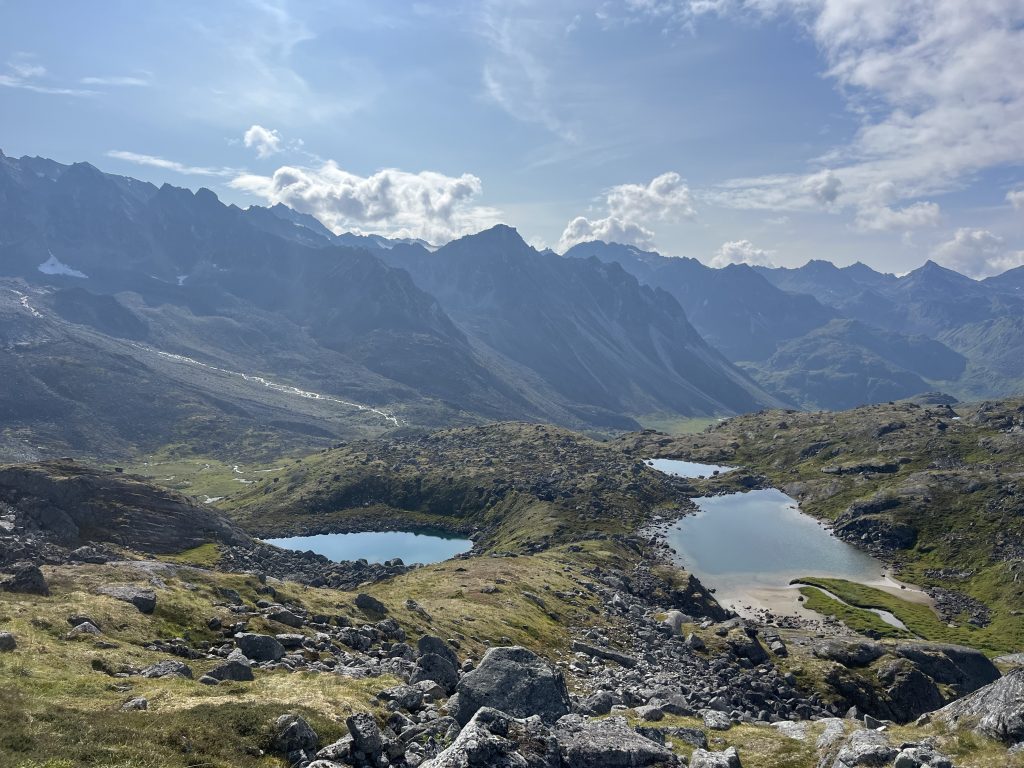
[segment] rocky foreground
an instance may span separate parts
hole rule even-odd
[[[774,620],[739,620],[717,605],[703,585],[665,560],[656,540],[637,532],[667,510],[685,506],[686,483],[667,482],[615,449],[554,431],[525,436],[521,426],[471,431],[479,438],[451,456],[447,448],[460,439],[454,431],[340,453],[355,463],[333,489],[321,470],[342,468],[337,455],[323,454],[324,467],[298,469],[292,489],[268,493],[270,500],[255,513],[267,523],[288,510],[275,493],[317,502],[339,497],[371,514],[383,498],[393,520],[430,510],[442,517],[439,493],[460,501],[457,525],[473,524],[477,544],[470,556],[415,569],[394,561],[385,565],[332,563],[311,553],[289,553],[264,545],[214,509],[117,473],[66,462],[0,468],[0,765],[288,766],[557,766],[558,768],[644,767],[851,768],[854,766],[1024,766],[1024,672],[1013,671],[1014,656],[995,664],[983,652],[947,643],[872,641],[836,624],[820,629]],[[529,461],[565,460],[546,480],[531,481],[528,463],[487,456],[512,434],[516,454],[534,453]],[[462,460],[473,464],[451,491],[444,481]],[[431,475],[429,456],[450,457]]]

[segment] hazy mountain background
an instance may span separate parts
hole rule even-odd
[[[94,454],[119,455],[181,443],[235,451],[332,441],[404,426],[433,426],[501,419],[536,420],[601,431],[678,418],[722,416],[781,405],[805,408],[845,408],[939,390],[970,399],[1020,392],[1024,374],[1024,272],[1018,269],[980,283],[930,262],[902,277],[815,260],[798,269],[767,269],[738,264],[715,270],[694,259],[666,257],[619,244],[584,242],[562,256],[528,246],[514,229],[500,225],[435,249],[423,242],[333,233],[316,219],[283,206],[241,208],[222,204],[210,190],[192,191],[103,173],[87,163],[64,165],[45,159],[0,157],[0,372],[9,384],[0,395],[5,453],[31,457],[37,443]]]

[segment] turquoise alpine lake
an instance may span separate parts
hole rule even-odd
[[[407,532],[383,531],[332,534],[266,539],[267,543],[282,548],[301,551],[311,550],[336,562],[364,559],[369,562],[382,563],[399,557],[406,564],[428,564],[442,561],[470,550],[473,544],[471,540]]]
[[[707,477],[732,471],[733,467],[699,463],[684,460],[666,459],[648,459],[645,463],[650,467],[666,474],[690,478]]]
[[[844,579],[892,591],[904,599],[925,602],[928,597],[917,590],[903,589],[899,583],[885,576],[886,565],[834,536],[829,530],[813,518],[801,512],[796,501],[774,488],[693,499],[700,511],[679,519],[667,532],[667,541],[679,556],[682,565],[708,587],[714,589],[716,598],[723,606],[748,614],[759,608],[785,613],[806,613],[799,602],[799,592],[790,582],[795,579],[814,576]]]

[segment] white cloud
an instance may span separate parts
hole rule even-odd
[[[608,189],[603,196],[603,203],[607,215],[594,219],[579,216],[571,220],[561,236],[558,247],[563,251],[581,242],[599,240],[651,248],[654,244],[654,234],[649,227],[652,222],[689,220],[697,217],[692,195],[689,188],[677,172],[665,172],[646,184],[621,184]]]
[[[281,138],[278,130],[268,129],[254,123],[244,134],[243,139],[244,145],[248,148],[255,148],[258,158],[265,158],[281,151]]]
[[[24,54],[20,54],[7,63],[8,74],[0,73],[0,87],[19,89],[37,93],[51,95],[92,96],[96,94],[94,90],[70,88],[39,81],[43,78],[48,74],[46,68],[34,61],[31,57]]]
[[[842,182],[830,168],[820,173],[807,177],[803,184],[803,188],[811,198],[821,205],[830,206],[836,202],[842,190]]]
[[[858,210],[856,220],[856,227],[865,231],[903,231],[938,224],[940,217],[940,208],[937,203],[921,201],[898,209],[883,205],[877,206],[865,206]]]
[[[712,268],[721,268],[731,264],[747,264],[753,266],[775,267],[772,259],[774,251],[757,248],[748,240],[724,242],[709,263]]]
[[[952,239],[940,245],[934,252],[935,259],[944,265],[971,277],[980,278],[1001,273],[1009,269],[1024,265],[1024,251],[1011,251],[1006,249],[1002,238],[989,231],[981,229],[961,228],[956,230]]]
[[[270,176],[243,174],[231,180],[230,186],[261,198],[270,204],[282,203],[302,212],[314,215],[335,232],[351,231],[358,233],[423,239],[433,243],[442,243],[497,223],[499,212],[492,208],[475,205],[473,201],[482,193],[482,182],[472,174],[453,177],[430,171],[412,173],[394,169],[385,169],[365,177],[344,170],[333,161],[327,161],[317,168],[282,166]]]
[[[635,246],[644,249],[654,248],[654,233],[636,222],[628,222],[615,217],[608,217],[592,220],[579,215],[568,223],[559,240],[558,249],[563,253],[571,247],[580,243],[597,240]]]
[[[145,78],[134,76],[89,76],[81,78],[80,82],[87,85],[110,86],[139,87],[150,86],[150,81]]]
[[[851,142],[809,162],[829,168],[841,186],[836,208],[862,208],[878,183],[894,183],[897,203],[962,187],[984,168],[1024,164],[1024,79],[1020,74],[1024,53],[1024,4],[1017,0],[986,0],[965,6],[963,0],[641,0],[619,0],[619,16],[656,20],[668,29],[697,29],[697,21],[706,14],[794,18],[808,31],[825,58],[825,74],[836,83],[854,111],[862,116],[862,125]],[[731,207],[786,210],[812,210],[816,191],[831,194],[811,181],[816,171],[729,180],[706,193],[707,200]],[[904,218],[928,217],[923,206],[903,208]]]
[[[190,166],[182,163],[157,156],[120,150],[112,150],[105,153],[109,157],[140,165],[155,167],[176,172],[185,175],[194,175],[218,177],[236,176],[240,170],[224,167],[218,168],[210,167]]]
[[[17,77],[24,79],[38,78],[44,76],[47,72],[45,67],[30,61],[14,61],[8,64],[10,68]]]
[[[1024,209],[1024,188],[1018,189],[1007,191],[1006,198],[1007,202],[1011,204],[1016,210]]]

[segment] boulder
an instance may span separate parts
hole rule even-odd
[[[381,731],[373,715],[367,712],[357,712],[346,719],[346,725],[352,740],[351,750],[358,765],[360,758],[373,764],[377,763],[383,751],[384,743]]]
[[[418,710],[423,705],[424,692],[419,688],[413,685],[401,685],[386,689],[378,693],[377,697],[384,701],[393,702],[399,707],[413,713]]]
[[[417,659],[416,666],[410,679],[410,683],[414,684],[426,680],[433,681],[443,688],[446,694],[452,694],[459,682],[459,671],[446,658],[429,652]]]
[[[970,728],[979,733],[1011,745],[1024,742],[1024,667],[1010,672],[998,680],[944,707],[932,716],[937,720],[960,728]]]
[[[254,661],[279,661],[285,654],[285,647],[273,636],[251,633],[239,633],[235,638],[236,645],[247,658]]]
[[[250,665],[246,662],[236,659],[228,659],[228,660],[216,666],[200,679],[200,682],[241,681],[251,681],[255,679]]]
[[[711,730],[729,730],[732,726],[732,721],[727,713],[711,709],[704,709],[701,714],[705,727]]]
[[[186,679],[192,679],[193,675],[192,669],[184,663],[175,659],[167,659],[142,669],[141,674],[142,677],[149,678],[161,678],[178,677]]]
[[[564,768],[641,768],[645,766],[675,766],[680,764],[673,752],[663,745],[643,736],[631,729],[623,717],[614,717],[592,721],[577,715],[567,715],[558,721],[553,729]]]
[[[292,714],[287,714],[279,716],[272,727],[271,746],[274,751],[286,756],[289,765],[293,765],[310,762],[317,752],[319,740],[317,734],[308,723],[302,717]]]
[[[153,590],[130,585],[116,584],[100,586],[96,593],[108,596],[121,601],[131,603],[140,612],[144,614],[153,614],[157,603],[157,597]]]
[[[516,718],[523,718],[538,715],[545,723],[553,723],[570,712],[568,691],[561,672],[551,667],[534,653],[522,646],[490,648],[476,669],[464,675],[458,684],[456,701],[448,703],[449,713],[461,724],[467,724],[480,707],[491,707]]]
[[[385,614],[389,611],[382,602],[370,595],[363,593],[359,593],[356,597],[354,603],[356,607],[365,612],[375,614]]]
[[[900,751],[890,744],[886,735],[882,732],[871,730],[858,730],[851,734],[841,745],[832,768],[856,768],[860,766],[876,767],[888,766]]]
[[[953,768],[953,763],[948,757],[927,747],[919,746],[907,746],[900,751],[893,763],[893,768]]]
[[[679,634],[683,625],[693,619],[680,611],[676,610],[671,610],[666,613],[663,623],[670,628],[673,634]]]
[[[148,700],[144,697],[135,697],[124,702],[120,707],[121,711],[144,711],[148,710]]]
[[[847,667],[863,667],[880,658],[885,652],[885,647],[878,643],[868,642],[854,642],[831,639],[827,639],[813,646],[812,652],[816,657],[835,662]]]
[[[9,567],[10,575],[0,581],[0,590],[13,593],[31,594],[43,596],[50,596],[49,587],[40,569],[35,564],[28,562],[18,562]]]
[[[708,751],[702,748],[698,748],[692,753],[689,764],[690,768],[742,768],[740,759],[737,751],[735,747],[730,747],[723,751]]]
[[[7,652],[15,650],[17,648],[17,644],[15,635],[9,632],[0,632],[0,652]]]
[[[580,714],[589,715],[603,715],[608,714],[611,710],[612,706],[616,703],[614,695],[608,691],[599,691],[592,694],[580,702],[577,708]]]
[[[963,696],[995,681],[1000,677],[1000,672],[989,658],[979,651],[972,648],[948,644],[920,643],[912,643],[899,645],[895,650],[895,654],[913,663],[915,667],[932,679],[935,683],[952,687],[958,696]]]
[[[586,654],[590,656],[614,662],[623,667],[632,668],[638,665],[638,661],[635,657],[610,649],[598,646],[591,645],[577,640],[572,641],[572,650]]]
[[[421,768],[562,768],[559,746],[550,732],[537,717],[517,719],[489,707],[484,707],[477,710],[450,746],[432,759],[421,764]]]
[[[417,643],[417,649],[420,656],[431,654],[437,655],[446,659],[454,667],[459,667],[459,661],[455,652],[448,643],[438,637],[429,635],[423,635]]]
[[[288,609],[282,608],[269,612],[266,618],[293,628],[299,628],[303,626],[305,621]]]

